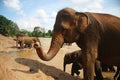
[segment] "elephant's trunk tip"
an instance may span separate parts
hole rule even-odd
[[[35,43],[34,44],[34,48],[38,49],[37,48],[39,47],[39,43],[37,42]]]
[[[34,44],[41,45],[39,44],[41,43],[37,42]]]

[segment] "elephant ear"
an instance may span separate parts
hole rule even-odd
[[[90,20],[87,14],[88,13],[76,12],[77,17],[78,15],[77,21],[77,25],[78,29],[82,34],[84,32],[89,25],[90,24],[91,24]]]

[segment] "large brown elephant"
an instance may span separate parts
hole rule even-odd
[[[35,37],[22,36],[20,36],[16,39],[16,43],[20,44],[20,48],[28,47],[31,48],[32,47],[34,43],[39,42],[41,45],[39,38]]]
[[[82,49],[83,56],[82,57],[83,61],[84,79],[85,80],[92,80],[94,79],[93,74],[94,76],[94,69],[95,60],[96,58],[103,62],[113,65],[120,65],[120,18],[112,15],[100,13],[92,13],[88,12],[82,13],[84,12],[78,12],[70,8],[65,8],[61,10],[60,10],[57,15],[56,17],[56,21],[54,25],[53,34],[50,48],[49,49],[47,54],[43,52],[42,47],[36,44],[34,46],[36,49],[38,56],[43,60],[47,61],[52,59],[57,53],[60,49],[64,42],[65,43],[71,43],[76,42],[78,46]]]

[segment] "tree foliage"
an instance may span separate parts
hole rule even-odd
[[[49,31],[45,34],[45,37],[51,37],[53,32],[51,30],[47,30]]]
[[[32,33],[30,31],[23,29],[22,28],[19,32],[20,34],[24,34],[26,36],[32,36]]]
[[[24,29],[21,29],[19,33],[21,33],[27,36],[42,37],[45,37],[50,38],[52,36],[52,32],[53,31],[49,30],[45,33],[45,29],[37,26],[37,27],[34,28],[33,32],[28,31]]]
[[[45,29],[41,27],[37,26],[34,28],[34,31],[32,33],[33,36],[40,37],[45,37]]]
[[[7,36],[15,36],[20,33],[22,33],[27,36],[31,36],[40,37],[51,37],[52,36],[52,32],[53,31],[49,30],[46,32],[45,33],[45,28],[39,27],[40,26],[35,26],[33,32],[31,32],[27,30],[23,29],[19,30],[19,29],[18,25],[14,22],[8,19],[2,15],[0,15],[0,34]]]
[[[12,21],[7,19],[7,18],[1,15],[0,16],[0,34],[7,36],[13,36],[19,32],[19,28],[17,24]]]

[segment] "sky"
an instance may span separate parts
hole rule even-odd
[[[52,30],[54,25],[56,16],[58,11],[66,7],[75,9],[76,11],[83,12],[91,12],[102,13],[106,13],[114,15],[120,17],[120,0],[0,0],[0,15],[2,15],[9,19],[10,20],[14,21],[18,25],[20,29],[25,29],[29,31],[33,31],[33,30],[35,26],[39,26],[43,28],[45,28],[45,30],[49,30],[50,29]]]

